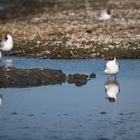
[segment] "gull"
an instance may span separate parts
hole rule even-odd
[[[118,94],[120,91],[120,87],[119,83],[115,80],[107,80],[105,84],[105,90],[108,97],[105,98],[109,100],[109,102],[115,102]]]
[[[115,56],[113,60],[109,60],[106,64],[106,67],[104,71],[105,74],[108,75],[108,79],[110,75],[115,75],[115,80],[116,78],[117,73],[118,75],[119,69],[119,65],[116,59],[116,58]]]
[[[109,15],[107,10],[106,10],[102,10],[102,12],[101,10],[99,14],[98,12],[97,18],[98,20],[102,20],[102,21],[111,19],[112,16],[110,14]]]
[[[0,50],[3,51],[10,51],[13,47],[13,41],[12,36],[8,34],[3,41],[0,42]],[[0,51],[0,53],[1,58],[2,56]]]

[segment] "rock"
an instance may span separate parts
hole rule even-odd
[[[97,74],[93,73],[89,75],[76,73],[77,74],[69,74],[68,76],[60,70],[46,69],[41,69],[37,68],[33,69],[18,69],[14,67],[1,67],[0,70],[0,88],[9,88],[16,87],[21,88],[37,86],[45,85],[60,84],[65,83],[66,81],[71,84],[75,84],[77,86],[81,86],[86,84],[90,76],[90,79],[96,77],[96,75]]]
[[[66,80],[66,76],[61,70],[43,69],[17,69],[13,67],[9,67],[11,68],[1,68],[0,71],[0,88],[15,87],[26,87],[37,86],[44,85],[57,84],[61,84],[65,82]]]
[[[96,74],[94,73],[95,72],[91,73],[89,77],[91,78],[89,79],[93,78],[96,78]]]
[[[67,78],[67,82],[71,84],[73,84],[73,83],[77,86],[81,86],[86,84],[88,80],[88,75],[83,74],[79,74],[78,73],[74,74],[69,74]]]

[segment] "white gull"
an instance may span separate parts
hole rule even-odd
[[[116,58],[115,56],[113,60],[109,60],[106,64],[106,69],[105,67],[104,73],[109,76],[111,75],[115,75],[115,79],[116,77],[116,76],[119,72],[119,65],[116,59]]]
[[[12,36],[8,34],[5,38],[5,40],[1,41],[0,44],[0,50],[3,51],[10,51],[13,47],[13,40]],[[0,53],[1,58],[2,56],[0,51]]]

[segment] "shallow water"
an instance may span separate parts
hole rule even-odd
[[[65,83],[61,85],[50,86],[46,86],[31,88],[26,88],[18,89],[16,88],[0,89],[0,97],[1,101],[0,112],[0,140],[47,140],[100,140],[120,140],[125,139],[129,140],[136,139],[140,136],[140,108],[139,110],[140,102],[140,85],[140,65],[139,60],[118,60],[121,68],[117,80],[119,86],[117,86],[120,91],[117,95],[116,102],[110,102],[106,99],[107,95],[105,91],[105,85],[107,81],[107,77],[104,75],[103,71],[105,63],[103,60],[61,60],[39,59],[11,58],[13,65],[20,68],[35,68],[40,67],[59,69],[66,73],[87,73],[95,72],[98,78],[91,80],[85,85],[81,87],[77,87],[73,85]],[[1,65],[6,64],[5,62],[1,62]]]
[[[89,74],[93,72],[95,72],[96,73],[98,77],[105,77],[103,72],[105,67],[105,61],[101,59],[83,59],[71,60],[53,59],[45,59],[27,58],[20,58],[13,57],[9,58],[5,58],[1,60],[0,61],[0,66],[13,66],[19,68],[45,68],[56,69],[60,69],[65,73],[67,74],[72,73],[82,73]],[[138,78],[139,80],[140,75],[139,70],[140,72],[140,60],[138,59],[126,60],[120,59],[122,60],[118,60],[120,67],[120,71],[121,71],[118,77],[127,78]]]

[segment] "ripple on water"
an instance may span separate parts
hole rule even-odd
[[[18,115],[18,113],[17,112],[13,112],[8,115]]]
[[[100,112],[100,114],[104,115],[108,113],[106,112]]]
[[[32,117],[34,116],[34,114],[30,114],[27,116]]]

